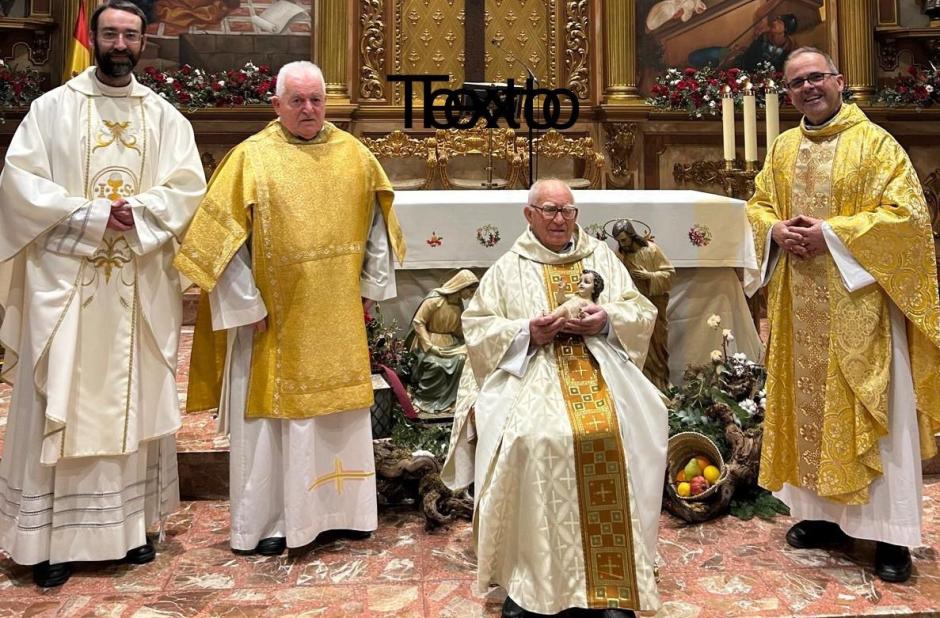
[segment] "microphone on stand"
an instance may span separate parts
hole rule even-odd
[[[528,181],[529,189],[535,181],[538,173],[537,151],[534,150],[534,141],[535,137],[532,125],[527,122],[528,144],[528,164],[529,168]],[[522,65],[533,84],[537,86],[539,81],[533,70],[521,59],[515,56],[513,52],[509,50],[504,50],[509,54],[511,59]],[[494,37],[490,41],[496,48],[502,51],[501,41]]]

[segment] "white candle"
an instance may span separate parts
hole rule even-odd
[[[765,93],[766,109],[765,108],[767,149],[769,153],[771,145],[779,133],[779,95],[776,86],[772,80],[768,86]]]
[[[757,140],[756,117],[756,97],[752,86],[749,82],[745,88],[745,93],[743,99],[744,123],[745,153],[745,162],[757,161]]]
[[[732,162],[735,158],[735,137],[734,114],[734,101],[729,87],[726,86],[722,98],[723,145],[724,159]]]

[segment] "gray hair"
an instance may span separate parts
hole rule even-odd
[[[528,193],[527,204],[536,204],[536,200],[547,185],[559,183],[563,185],[570,190],[570,188],[565,181],[554,177],[538,179],[530,188]]]
[[[325,79],[321,69],[315,64],[309,61],[303,60],[288,63],[282,66],[278,72],[276,82],[275,95],[279,97],[283,97],[286,86],[286,80],[288,76],[296,76],[304,74],[311,74],[318,78],[325,86]]]
[[[789,54],[783,66],[783,72],[786,73],[787,64],[798,56],[806,54],[816,54],[822,56],[826,61],[828,65],[829,71],[836,74],[840,74],[840,72],[836,66],[831,56],[827,53],[814,47],[809,46],[805,46],[796,49]]]

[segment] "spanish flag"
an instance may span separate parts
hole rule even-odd
[[[73,36],[69,44],[69,53],[63,76],[63,81],[67,81],[91,65],[91,44],[88,23],[86,17],[84,0],[78,0],[79,6]]]

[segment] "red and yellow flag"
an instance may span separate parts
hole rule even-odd
[[[69,52],[63,75],[63,81],[67,81],[91,65],[91,45],[89,29],[85,11],[85,0],[78,0],[79,6],[73,36],[69,43]]]

